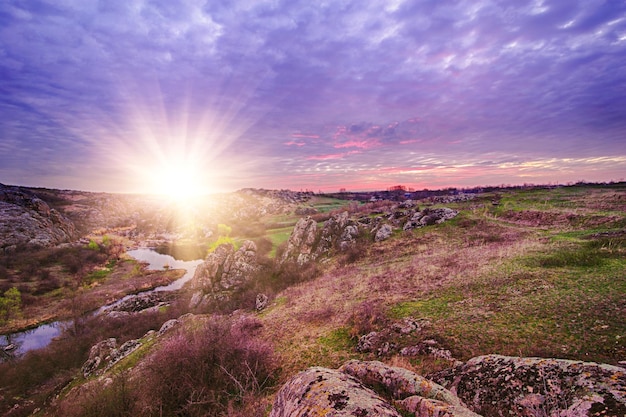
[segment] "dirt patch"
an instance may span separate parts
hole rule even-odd
[[[499,219],[525,226],[534,227],[557,227],[561,228],[584,227],[595,227],[603,225],[609,225],[621,219],[615,216],[601,216],[597,215],[593,216],[570,213],[529,210],[516,211],[509,210],[498,215]]]

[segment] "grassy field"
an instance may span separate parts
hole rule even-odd
[[[371,328],[379,330],[406,317],[424,319],[429,325],[415,340],[388,340],[399,346],[433,338],[460,360],[487,353],[566,358],[613,363],[626,359],[626,189],[622,187],[565,187],[553,189],[514,190],[447,205],[461,211],[458,217],[443,224],[401,233],[392,239],[363,248],[369,255],[350,265],[333,264],[321,278],[286,289],[281,302],[263,315],[269,336],[283,356],[286,368],[294,371],[315,365],[338,366],[349,357],[375,358],[375,353],[357,354],[354,350],[359,333],[350,319],[367,301],[383,314]],[[410,358],[411,365],[423,371],[440,368],[427,357]],[[393,362],[408,360],[397,355],[398,348],[381,359]]]

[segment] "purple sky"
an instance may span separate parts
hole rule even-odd
[[[626,2],[622,0],[509,0],[448,1],[442,0],[319,1],[281,0],[4,0],[0,2],[0,183],[113,192],[146,191],[147,178],[183,167],[208,189],[224,191],[247,187],[306,189],[325,191],[375,189],[401,184],[419,189],[457,186],[621,180],[626,176]]]

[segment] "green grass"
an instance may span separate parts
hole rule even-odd
[[[446,346],[452,347],[453,353],[463,359],[490,352],[523,356],[562,357],[613,363],[626,355],[626,313],[626,258],[623,254],[624,245],[613,242],[611,250],[606,249],[606,245],[595,240],[564,246],[547,245],[543,251],[514,258],[487,274],[452,283],[450,287],[435,290],[427,298],[399,303],[390,308],[390,316],[397,318],[409,316],[429,319],[432,323],[433,337],[444,341]]]
[[[288,240],[293,230],[293,226],[288,226],[290,227],[285,227],[268,231],[267,237],[269,238],[272,243],[272,249],[268,255],[272,258],[276,256],[276,251],[279,246]]]

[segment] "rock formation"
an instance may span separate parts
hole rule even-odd
[[[313,259],[314,246],[316,242],[317,234],[317,223],[309,217],[302,218],[296,223],[288,241],[286,249],[281,258],[282,263],[288,260],[293,260],[301,265]]]
[[[16,187],[10,187],[0,184],[0,250],[9,251],[24,245],[38,247],[46,247],[70,241],[76,237],[76,228],[72,222],[55,210],[50,208],[48,204],[33,194],[22,190]]]
[[[189,284],[194,292],[190,305],[193,308],[207,302],[212,297],[220,297],[226,295],[231,291],[235,290],[246,284],[260,268],[257,258],[257,248],[253,241],[245,241],[239,249],[235,250],[232,244],[222,244],[213,252],[209,254],[204,262],[198,266],[192,279]]]
[[[458,395],[469,407],[487,417],[514,416],[547,416],[554,417],[565,416],[572,417],[595,416],[626,416],[626,369],[614,366],[587,362],[553,359],[510,357],[497,355],[488,355],[474,358],[459,366],[435,373],[429,377]]]
[[[448,390],[405,369],[385,365],[380,362],[363,362],[354,360],[346,363],[338,370],[317,367],[311,368],[298,374],[283,386],[277,394],[270,417],[302,416],[352,416],[373,417],[380,416],[399,417],[403,415],[453,417],[477,417],[477,415],[464,407],[460,400]]]
[[[416,211],[404,225],[403,230],[409,230],[415,228],[437,224],[439,224],[447,220],[449,220],[457,216],[458,212],[449,208],[439,208],[433,209],[427,208],[422,211]]]
[[[109,369],[118,362],[129,355],[143,344],[138,340],[129,340],[118,347],[116,338],[109,338],[98,343],[91,348],[88,360],[82,365],[82,373],[85,378],[95,374],[100,374]]]

